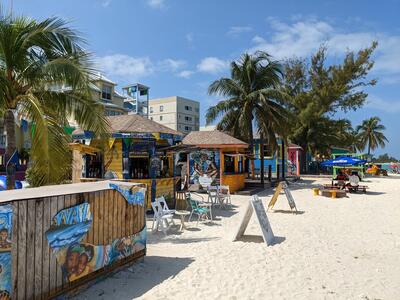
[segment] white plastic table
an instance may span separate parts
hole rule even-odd
[[[190,215],[190,212],[189,211],[181,210],[177,210],[176,209],[175,214],[180,216],[181,218],[181,222],[180,231],[182,231],[188,228],[185,225],[185,216]]]

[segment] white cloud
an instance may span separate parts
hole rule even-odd
[[[236,37],[243,33],[251,32],[253,29],[252,27],[248,26],[232,26],[227,33],[229,36]]]
[[[146,0],[147,4],[151,7],[156,9],[160,9],[165,7],[165,0]]]
[[[186,61],[182,60],[177,60],[169,58],[167,59],[165,59],[159,62],[159,64],[158,64],[161,71],[170,71],[175,72],[182,68],[186,66]]]
[[[312,18],[300,20],[296,19],[293,23],[285,23],[271,17],[268,21],[271,29],[267,38],[257,35],[253,37],[252,41],[254,45],[248,52],[253,52],[259,50],[267,51],[277,59],[282,59],[295,56],[300,57],[307,57],[317,50],[321,44],[326,44],[329,50],[328,55],[335,56],[344,54],[347,51],[357,51],[363,48],[370,46],[373,41],[378,41],[379,45],[374,54],[375,65],[372,71],[377,73],[382,78],[382,82],[400,82],[397,80],[388,80],[383,77],[390,75],[399,79],[400,75],[400,40],[400,35],[389,35],[385,33],[366,32],[345,32],[338,27],[327,22]]]
[[[181,77],[187,79],[191,77],[194,73],[194,71],[186,70],[184,70],[180,72],[176,75],[179,77]]]
[[[106,8],[107,7],[111,4],[112,0],[103,0],[101,4],[102,6]]]
[[[113,55],[109,55],[97,58],[96,61],[97,67],[103,72],[109,76],[122,77],[131,80],[137,80],[140,78],[151,75],[154,71],[154,66],[152,62],[149,57],[132,57],[127,55],[121,54],[115,54]]]
[[[110,77],[117,77],[129,81],[139,80],[144,77],[152,75],[156,72],[177,73],[187,65],[186,61],[182,60],[169,58],[154,62],[148,57],[134,57],[123,54],[115,54],[96,58],[96,67],[105,74]],[[191,76],[184,73],[182,77]],[[181,71],[178,76],[182,73]]]
[[[207,57],[203,59],[202,59],[200,63],[197,66],[197,70],[200,72],[209,73],[214,74],[222,72],[228,69],[229,65],[229,62],[220,59],[215,57]]]
[[[372,109],[380,110],[385,112],[388,113],[399,113],[400,111],[400,100],[386,100],[381,98],[374,95],[369,95],[368,99],[367,100],[366,106]]]

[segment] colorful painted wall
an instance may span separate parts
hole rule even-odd
[[[145,254],[146,244],[145,210],[144,205],[146,193],[145,187],[138,185],[131,186],[110,184],[108,189],[101,189],[97,191],[48,197],[45,193],[40,198],[18,200],[9,205],[0,206],[0,299],[39,299],[45,299],[54,297],[88,282],[101,275],[105,275],[121,265],[131,262]],[[88,183],[81,186],[85,188],[92,184]],[[11,221],[17,225],[12,228]]]
[[[190,152],[189,157],[189,183],[193,188],[197,187],[198,190],[205,189],[211,185],[215,185],[220,177],[220,166],[221,162],[220,157],[220,151],[211,149],[202,149]]]

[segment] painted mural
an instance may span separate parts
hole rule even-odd
[[[90,210],[90,207],[88,203],[84,203],[79,205],[59,211],[56,216],[53,217],[52,223],[50,229],[46,233],[46,237],[49,243],[50,248],[54,250],[64,247],[71,244],[80,242],[90,229],[92,222],[92,218]]]
[[[145,198],[146,188],[139,186],[125,186],[111,183],[109,184],[110,188],[117,190],[126,200],[130,205],[134,204],[143,206]]]
[[[12,220],[12,205],[4,205],[0,207],[0,299],[11,299],[11,250]]]
[[[189,159],[190,173],[189,183],[193,186],[192,188],[205,189],[209,186],[215,183],[216,179],[219,178],[219,174],[220,156],[219,151],[207,150],[198,150],[190,153]]]
[[[146,227],[143,228],[141,232],[133,235],[117,239],[108,245],[94,245],[81,242],[92,226],[92,216],[89,203],[83,203],[60,211],[53,217],[51,227],[46,233],[46,237],[59,265],[61,266],[64,282],[72,282],[89,274],[146,248]],[[145,188],[136,186],[132,188],[126,189],[125,187],[114,184],[110,184],[111,187],[119,191],[124,197],[129,204],[137,204],[144,205],[145,192]]]

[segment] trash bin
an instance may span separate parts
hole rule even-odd
[[[319,194],[319,188],[313,188],[313,192],[314,196],[320,195]]]

